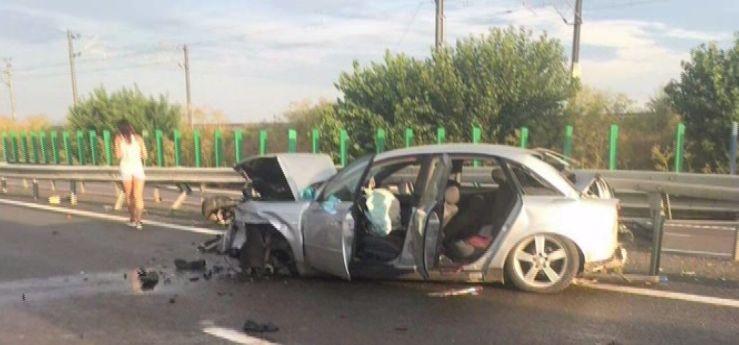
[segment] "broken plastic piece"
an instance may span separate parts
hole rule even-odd
[[[158,284],[159,280],[159,274],[155,271],[148,271],[142,268],[138,268],[137,275],[139,280],[141,284],[141,290],[145,291],[146,290],[150,290],[154,288]]]
[[[277,326],[270,322],[264,323],[259,323],[255,321],[251,320],[247,320],[244,324],[242,328],[245,332],[257,332],[261,333],[266,332],[275,332],[279,330]]]
[[[204,270],[206,266],[206,261],[203,259],[198,260],[188,261],[181,259],[175,259],[174,261],[175,267],[179,270],[188,270],[193,271]]]
[[[483,288],[480,286],[473,287],[461,289],[453,289],[447,290],[440,292],[433,292],[428,294],[428,296],[435,297],[448,297],[452,296],[471,295],[479,295]]]

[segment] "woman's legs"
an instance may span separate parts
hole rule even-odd
[[[133,187],[134,179],[127,179],[122,181],[123,183],[124,192],[128,210],[129,212],[131,222],[136,222],[135,215],[135,203],[133,198],[134,186]]]
[[[141,222],[143,209],[144,209],[144,201],[143,197],[144,183],[144,179],[140,179],[133,177],[133,192],[132,196],[134,207],[134,222]]]

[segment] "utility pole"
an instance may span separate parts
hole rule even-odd
[[[188,123],[192,129],[193,127],[192,107],[191,100],[191,90],[190,75],[189,54],[189,50],[187,45],[183,45],[184,63],[183,67],[185,72],[186,90],[187,111],[187,115]]]
[[[574,16],[574,28],[573,33],[572,54],[571,75],[576,78],[580,78],[581,73],[579,64],[580,46],[580,33],[582,21],[582,0],[576,0]]]
[[[73,40],[78,38],[80,35],[72,33],[70,30],[67,30],[68,48],[69,59],[71,79],[72,87],[73,101],[73,105],[76,106],[78,101],[78,95],[76,74],[75,65],[75,58],[80,54],[74,51],[74,47]]]
[[[435,0],[436,7],[435,34],[435,48],[438,49],[442,46],[444,38],[444,0]]]
[[[11,112],[12,120],[15,121],[17,117],[16,114],[16,109],[14,89],[13,83],[12,66],[11,59],[6,57],[5,62],[5,67],[4,74],[5,78],[4,82],[5,82],[9,89]]]

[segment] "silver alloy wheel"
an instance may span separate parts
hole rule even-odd
[[[531,237],[523,241],[514,249],[513,264],[514,273],[524,282],[532,287],[543,288],[549,287],[559,282],[566,273],[569,259],[564,244],[561,240],[555,237],[543,234],[539,234]]]

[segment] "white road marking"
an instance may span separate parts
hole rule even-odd
[[[242,332],[231,329],[219,327],[205,327],[202,331],[210,335],[224,339],[238,344],[253,345],[280,345],[275,343],[262,339],[254,337],[247,335]]]
[[[105,214],[82,210],[69,208],[52,206],[20,201],[4,199],[0,198],[0,204],[4,204],[30,208],[47,211],[68,214],[85,217],[105,220],[117,222],[127,222],[128,218],[127,217]],[[199,227],[181,225],[151,220],[143,220],[143,224],[159,227],[208,235],[218,235],[223,233],[222,231]]]
[[[666,291],[643,288],[616,285],[600,283],[593,283],[580,280],[576,284],[584,287],[601,290],[624,293],[646,296],[660,298],[679,300],[707,304],[730,307],[735,308],[739,308],[739,300],[683,293],[678,292]]]
[[[713,252],[707,251],[703,251],[689,250],[679,249],[669,248],[663,247],[662,250],[664,252],[673,253],[694,254],[703,255],[716,256],[727,257],[731,257],[732,255],[728,253]]]

